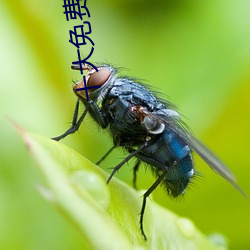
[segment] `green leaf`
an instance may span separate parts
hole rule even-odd
[[[39,185],[39,190],[47,200],[53,204],[81,233],[85,243],[82,249],[103,249],[114,250],[146,249],[226,249],[225,244],[214,245],[206,236],[201,233],[189,219],[182,218],[158,205],[148,198],[144,220],[144,227],[148,240],[145,242],[139,229],[139,215],[142,201],[141,197],[143,193],[135,190],[113,177],[109,185],[106,185],[108,174],[74,150],[56,141],[23,131],[19,128],[25,143],[30,153],[35,160],[43,176],[46,187]]]

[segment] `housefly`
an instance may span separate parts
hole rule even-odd
[[[88,112],[100,127],[104,129],[108,129],[112,136],[114,145],[101,160],[103,160],[114,148],[119,147],[125,148],[128,153],[127,157],[119,164],[115,167],[107,181],[108,184],[115,173],[128,161],[132,158],[137,158],[134,168],[134,185],[136,178],[136,172],[142,163],[149,165],[157,179],[148,190],[144,193],[140,216],[140,229],[145,240],[146,240],[146,235],[143,228],[143,219],[147,198],[159,184],[162,184],[170,196],[175,197],[183,194],[195,173],[194,164],[192,157],[192,151],[194,151],[216,172],[228,181],[239,191],[244,195],[242,191],[235,181],[235,177],[222,161],[215,156],[208,148],[191,134],[181,119],[180,115],[176,110],[174,105],[167,101],[159,98],[153,92],[149,90],[147,86],[127,77],[118,77],[116,69],[109,65],[101,65],[97,67],[98,71],[87,65],[83,65],[81,69],[87,71],[86,80],[89,100],[87,102],[86,93],[86,89],[83,91],[84,84],[83,79],[74,85],[73,90],[78,98],[71,127],[63,134],[53,139],[58,141],[68,135],[77,131]],[[80,101],[84,104],[85,110],[78,119],[78,112]],[[80,70],[80,65],[73,64],[72,69]]]

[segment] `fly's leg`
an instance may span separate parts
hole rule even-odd
[[[91,100],[89,101],[88,102],[88,106],[87,106],[90,110],[91,108],[91,112],[97,122],[103,129],[107,127],[108,124],[105,114],[103,113],[102,112],[98,106],[97,103],[92,100]]]
[[[79,107],[79,98],[76,103],[71,127],[64,133],[62,135],[52,138],[54,140],[58,141],[62,139],[70,134],[71,134],[77,131],[79,128],[82,122],[88,111],[88,105],[85,110],[82,114],[78,121],[77,122],[78,117]]]
[[[135,165],[133,169],[133,186],[136,190],[137,188],[136,186],[137,172],[141,163],[141,161],[139,160],[137,160]]]
[[[98,165],[111,153],[116,146],[114,145],[101,159],[95,164]]]
[[[51,138],[54,140],[58,141],[62,139],[70,134],[75,133],[79,128],[88,111],[91,109],[102,128],[104,128],[108,125],[106,121],[105,117],[100,110],[98,106],[94,101],[90,100],[86,106],[86,108],[79,118],[79,120],[76,119],[78,119],[79,105],[80,101],[78,98],[75,108],[72,123],[71,127],[64,133],[61,135],[57,137]]]
[[[146,201],[147,197],[151,194],[162,181],[165,176],[167,172],[165,172],[161,175],[160,175],[150,188],[144,193],[143,198],[142,206],[140,214],[140,229],[142,234],[144,238],[144,240],[147,240],[147,238],[143,228],[143,219],[146,206]]]
[[[146,143],[144,143],[144,144],[140,146],[137,150],[135,150],[128,155],[125,159],[114,168],[107,181],[107,185],[108,184],[116,172],[127,162],[139,152],[148,144]]]

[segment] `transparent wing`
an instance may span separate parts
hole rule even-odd
[[[217,173],[220,175],[235,187],[241,194],[247,198],[248,198],[241,188],[237,185],[235,176],[233,174],[225,164],[209,149],[201,142],[187,131],[186,129],[181,126],[178,126],[178,124],[174,126],[171,126],[170,124],[170,128],[182,138],[199,156]]]
[[[235,176],[233,174],[225,164],[209,149],[189,132],[185,125],[180,119],[180,117],[176,116],[158,114],[154,113],[155,114],[150,114],[156,119],[158,119],[158,121],[163,123],[166,127],[168,127],[172,130],[183,140],[189,145],[191,149],[197,153],[211,168],[213,170],[220,175],[230,183],[244,196],[248,199],[247,195],[245,194],[241,188],[237,185]],[[168,110],[167,113],[169,113]]]

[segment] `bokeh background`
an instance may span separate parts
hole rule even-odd
[[[183,0],[173,1],[119,0],[96,1],[87,0],[87,6],[91,15],[92,34],[90,36],[95,44],[91,62],[109,62],[115,65],[125,67],[124,74],[144,79],[164,94],[179,107],[192,131],[228,164],[237,177],[239,184],[250,197],[249,173],[250,103],[250,0],[215,0],[205,1]],[[0,0],[0,172],[0,249],[80,249],[82,242],[80,234],[49,204],[36,191],[35,186],[39,181],[39,175],[18,134],[8,120],[8,116],[26,129],[50,137],[59,135],[69,127],[76,99],[72,92],[72,80],[81,79],[81,74],[70,69],[71,62],[77,59],[76,49],[69,41],[69,30],[81,23],[80,19],[67,21],[62,9],[63,1],[27,1],[6,1]],[[175,201],[166,196],[160,187],[152,196],[157,202],[183,216],[188,217],[206,234],[217,232],[224,234],[230,242],[230,249],[250,249],[250,203],[229,184],[209,169],[201,160],[195,157],[197,169],[203,176],[197,179],[186,193],[184,197]],[[105,132],[99,130],[89,117],[81,127],[79,132],[62,141],[95,162],[110,148],[112,142]],[[149,171],[142,168],[139,173],[138,187],[146,189],[154,180]],[[114,166],[125,156],[122,151],[117,150],[101,166],[106,169]],[[129,164],[119,171],[117,177],[132,185],[132,164]],[[88,55],[90,46],[82,47],[82,53]]]

